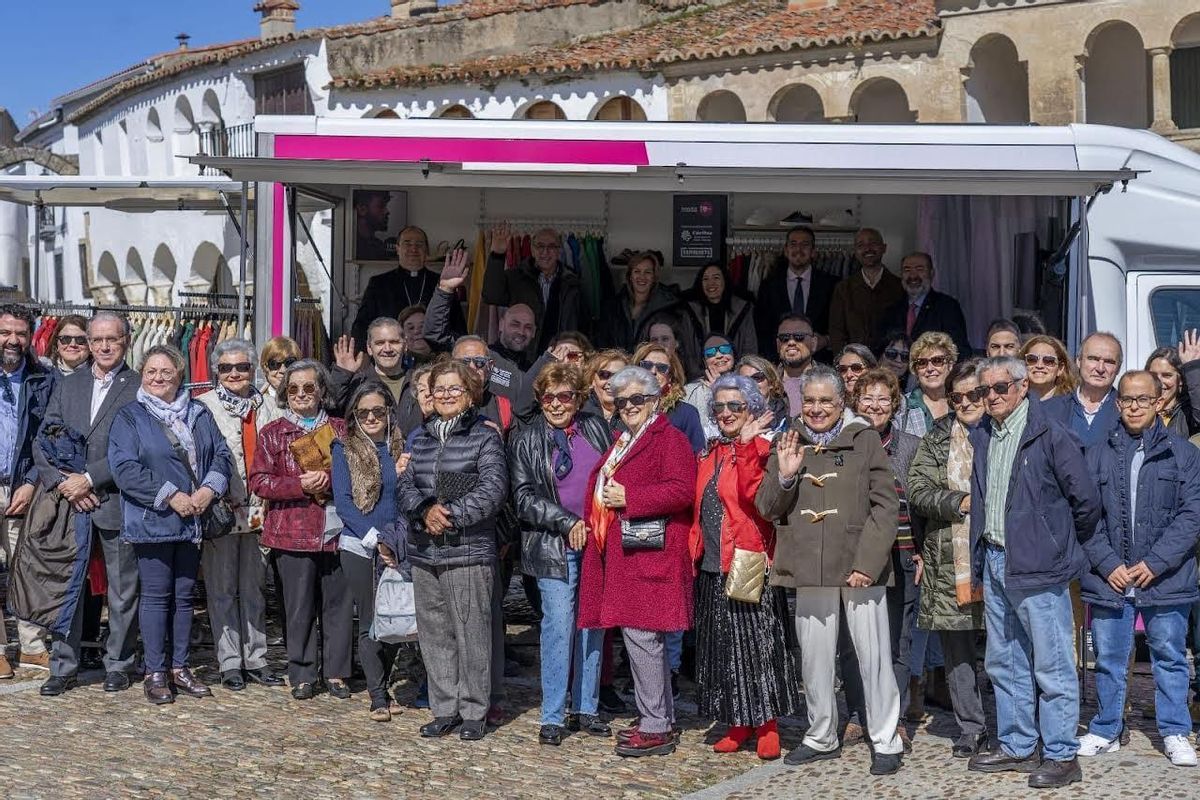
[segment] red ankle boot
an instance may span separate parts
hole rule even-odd
[[[749,726],[730,726],[725,737],[714,744],[713,748],[716,753],[731,753],[737,751],[750,737],[752,730]]]
[[[781,749],[776,720],[771,720],[756,728],[757,742],[756,750],[760,759],[771,760],[779,758],[781,753]]]

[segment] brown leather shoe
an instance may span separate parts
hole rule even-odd
[[[19,666],[43,669],[48,671],[50,666],[50,655],[48,651],[44,651],[40,653],[29,653],[22,651],[19,656]]]
[[[14,671],[5,655],[0,654],[0,679],[12,679],[14,676]]]
[[[212,696],[212,692],[207,686],[200,682],[191,674],[189,669],[185,667],[181,669],[172,671],[172,681],[180,693],[197,698]]]
[[[168,678],[168,673],[164,672],[148,673],[143,682],[145,695],[150,702],[157,705],[174,703],[174,696]]]

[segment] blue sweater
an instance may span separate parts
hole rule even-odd
[[[361,540],[373,527],[381,534],[395,527],[398,515],[396,465],[385,443],[376,443],[376,452],[380,462],[381,487],[379,500],[371,510],[364,512],[354,503],[352,496],[352,484],[344,446],[341,441],[335,441],[331,449],[332,459],[332,489],[337,512],[344,525],[344,533]]]

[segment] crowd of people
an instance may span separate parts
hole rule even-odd
[[[1101,331],[1084,338],[1076,359],[1032,317],[994,321],[976,354],[956,299],[935,290],[932,258],[912,252],[889,272],[883,236],[868,228],[856,235],[857,270],[842,282],[812,267],[815,234],[803,226],[790,231],[777,269],[756,299],[738,293],[724,264],[703,267],[689,292],[665,285],[656,253],[634,255],[604,320],[589,320],[554,230],[536,234],[528,263],[510,266],[507,229],[494,230],[483,298],[504,309],[495,343],[466,332],[456,295],[469,277],[465,252],[451,251],[439,273],[427,269],[428,241],[419,227],[402,232],[399,269],[374,279],[366,313],[336,345],[333,367],[303,357],[294,340],[224,341],[211,351],[213,389],[197,393],[183,386],[184,357],[168,344],[148,349],[138,371],[127,366],[128,323],[109,311],[60,324],[48,365],[31,355],[32,314],[19,304],[0,307],[0,496],[22,664],[49,668],[41,694],[59,697],[76,686],[101,592],[108,607],[103,689],[121,692],[138,676],[151,704],[212,694],[188,663],[197,580],[203,579],[221,688],[284,685],[267,660],[268,580],[282,615],[291,696],[350,698],[355,657],[362,668],[373,721],[401,713],[390,680],[399,645],[372,635],[380,572],[394,568],[411,584],[430,720],[420,735],[478,740],[504,719],[505,633],[502,599],[517,571],[540,617],[541,744],[555,746],[572,733],[614,737],[609,721],[627,707],[615,684],[620,639],[638,720],[614,735],[620,756],[666,755],[676,750],[678,677],[690,657],[699,714],[718,723],[716,753],[752,747],[763,760],[782,756],[777,720],[805,711],[809,727],[785,760],[794,766],[839,757],[843,745],[868,740],[874,775],[897,772],[927,695],[942,698],[960,728],[951,753],[973,771],[1027,773],[1030,787],[1051,788],[1081,780],[1079,760],[1120,750],[1136,619],[1144,621],[1156,689],[1154,713],[1171,764],[1196,765],[1187,649],[1200,659],[1200,449],[1186,438],[1200,430],[1200,337],[1193,333],[1125,373],[1120,341]],[[1091,625],[1099,709],[1080,737],[1077,636]],[[42,581],[20,580],[22,558],[40,558]],[[985,724],[987,696],[994,695],[996,730]],[[981,692],[977,666],[981,656],[991,692]],[[839,720],[839,687],[851,717]],[[14,673],[0,656],[0,679]]]

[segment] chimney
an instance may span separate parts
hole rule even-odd
[[[264,41],[293,35],[296,29],[295,22],[295,13],[300,7],[298,0],[261,0],[253,9],[261,13],[260,28],[260,39]]]
[[[792,11],[808,11],[826,8],[831,8],[838,5],[838,0],[788,0],[788,9]]]
[[[185,51],[188,49],[188,43],[191,37],[188,33],[181,32],[174,38],[178,43],[178,50]]]
[[[411,4],[410,0],[390,0],[391,6],[391,17],[395,19],[405,19],[411,17]]]
[[[405,19],[438,11],[437,0],[391,0],[391,17],[395,19]]]

